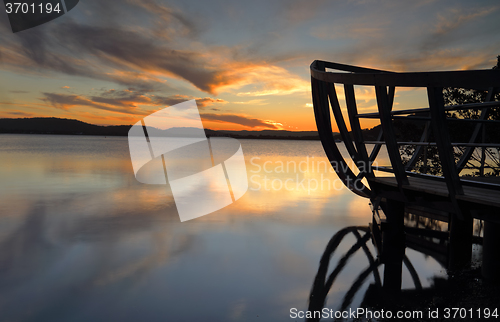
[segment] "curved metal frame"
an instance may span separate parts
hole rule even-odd
[[[500,87],[500,70],[483,70],[432,72],[415,72],[397,73],[316,60],[310,65],[313,103],[318,132],[324,149],[338,176],[350,190],[363,197],[372,198],[376,196],[369,187],[361,183],[360,179],[365,177],[369,179],[375,177],[374,170],[394,173],[399,187],[409,184],[408,177],[421,175],[411,171],[425,146],[432,145],[437,146],[444,177],[433,177],[445,181],[451,201],[455,201],[455,196],[464,194],[462,186],[470,183],[460,180],[459,175],[471,157],[475,147],[483,146],[477,142],[485,123],[498,121],[486,120],[492,107],[500,107],[500,101],[492,102],[494,95]],[[453,119],[453,121],[476,122],[475,128],[468,143],[452,143],[447,130],[447,117],[446,112],[467,109],[481,110],[480,119]],[[429,108],[392,111],[395,87],[427,87]],[[486,102],[444,107],[443,87],[451,87],[488,90]],[[419,142],[397,142],[393,123],[393,119],[426,120],[426,125]],[[378,113],[358,114],[353,85],[374,86],[378,108]],[[359,118],[378,118],[381,122],[381,132],[377,141],[373,142],[363,140]],[[333,138],[330,107],[346,149],[360,172],[357,176],[348,166]],[[347,110],[354,142],[352,140],[342,113],[335,88],[336,83],[344,86]],[[372,164],[379,152],[382,145],[386,145],[392,168],[382,167],[372,168]],[[415,152],[407,165],[403,165],[399,150],[399,146],[404,144],[416,146]],[[454,146],[466,146],[465,151],[458,163],[454,161],[453,152]],[[370,143],[374,143],[375,147],[369,156],[366,147]],[[430,129],[434,132],[435,142],[428,142]],[[487,146],[500,146],[500,144],[483,144]],[[329,72],[326,68],[342,72]],[[421,117],[422,113],[429,116]]]

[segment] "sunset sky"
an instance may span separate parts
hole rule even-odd
[[[309,64],[317,59],[396,71],[414,71],[491,68],[500,54],[500,2],[496,0],[473,1],[455,0],[389,1],[359,0],[326,1],[306,0],[241,1],[81,0],[79,4],[67,14],[44,25],[13,34],[2,6],[0,17],[0,118],[39,117],[63,117],[101,125],[132,124],[153,111],[196,97],[205,128],[243,130],[283,129],[294,130],[316,130],[311,102]],[[425,104],[425,92],[421,90],[397,91],[397,107],[417,107]],[[373,89],[357,88],[360,110],[367,112],[376,109]]]

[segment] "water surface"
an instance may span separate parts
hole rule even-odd
[[[344,189],[333,172],[323,165],[326,160],[320,141],[241,140],[250,182],[248,191],[240,200],[221,210],[197,219],[181,223],[169,187],[160,185],[144,185],[134,179],[126,137],[106,137],[39,135],[0,135],[0,321],[291,321],[290,308],[305,310],[320,258],[331,236],[346,226],[366,225],[372,220],[368,201]],[[355,254],[337,280],[329,295],[327,306],[336,309],[354,280],[369,264],[362,252]],[[407,249],[408,255],[419,273],[424,287],[431,285],[431,276],[445,274],[437,261]],[[333,263],[356,242],[349,236],[332,259]],[[373,280],[371,276],[350,305],[355,308],[361,303],[364,291]],[[403,287],[414,288],[408,272],[403,273]]]

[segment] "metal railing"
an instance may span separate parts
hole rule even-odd
[[[370,198],[374,196],[369,186],[359,181],[364,178],[375,178],[375,170],[393,173],[399,187],[411,184],[407,178],[411,176],[444,181],[451,197],[464,194],[463,185],[474,185],[499,190],[500,185],[464,179],[461,171],[477,167],[482,174],[487,167],[484,163],[486,148],[494,148],[500,151],[500,142],[485,142],[485,127],[490,124],[499,125],[500,121],[488,119],[493,109],[500,107],[500,102],[493,100],[500,87],[500,70],[479,70],[432,72],[411,72],[397,73],[316,60],[310,65],[313,103],[318,132],[324,149],[330,162],[338,164],[334,169],[339,177],[349,189],[361,196]],[[426,87],[429,108],[393,110],[395,93],[397,87]],[[445,106],[443,94],[443,88],[461,88],[487,91],[485,102]],[[378,113],[358,113],[355,89],[355,85],[370,86],[375,90]],[[397,141],[394,121],[407,122],[421,122],[423,126],[418,141]],[[427,163],[427,147],[436,147],[442,175],[428,175],[415,171],[417,162]],[[473,125],[468,142],[452,142],[448,127],[450,122],[460,122]],[[380,119],[381,130],[376,140],[364,140],[360,119]],[[346,149],[359,171],[357,175],[349,168],[348,163],[337,146],[332,130],[332,118],[332,114]],[[391,167],[372,166],[382,147],[386,146]],[[351,131],[349,131],[337,94],[335,86],[342,85],[344,90],[347,114]],[[458,118],[449,116],[451,111],[477,111],[478,118]],[[412,146],[414,150],[409,160],[402,160],[400,146]],[[477,148],[482,148],[480,164],[476,167],[470,164],[472,155]],[[369,154],[366,144],[374,144],[373,150]],[[460,157],[456,160],[456,149],[460,149]]]

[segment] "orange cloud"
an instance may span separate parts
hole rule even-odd
[[[245,115],[231,114],[213,114],[205,113],[201,115],[202,120],[215,122],[226,123],[230,123],[240,125],[245,127],[254,128],[280,129],[283,124],[268,120],[263,120],[249,117]]]
[[[235,89],[239,89],[247,85],[251,85],[255,90],[244,92],[238,92],[237,96],[257,96],[280,95],[287,95],[295,93],[310,93],[310,84],[308,80],[305,80],[284,68],[266,63],[254,63],[246,65],[234,61],[226,70],[223,74],[223,79],[226,81],[214,85],[214,90],[221,91],[230,91]]]
[[[251,99],[253,100],[245,101],[232,102],[233,104],[250,105],[267,105],[270,103],[267,103],[265,99]]]
[[[130,89],[117,91],[113,89],[105,92],[99,95],[88,97],[71,94],[43,93],[44,97],[40,99],[58,109],[67,110],[76,106],[83,106],[106,110],[112,112],[125,114],[146,115],[152,112],[150,108],[146,111],[139,110],[139,106],[146,106],[153,107],[174,105],[192,99],[196,99],[200,109],[215,104],[223,104],[228,102],[222,99],[215,99],[210,97],[198,98],[185,95],[161,96],[150,94],[145,91],[135,91]]]
[[[116,105],[112,105],[108,102],[102,100],[98,101],[84,97],[76,95],[71,95],[52,93],[43,93],[45,97],[41,98],[41,100],[46,102],[59,109],[66,110],[73,107],[78,106],[85,106],[105,110],[112,112],[130,114],[146,115],[147,113],[140,111],[135,110],[133,105],[123,106],[116,107]]]
[[[195,99],[199,108],[204,108],[211,105],[216,104],[224,104],[229,103],[222,99],[217,99],[209,97],[197,98],[193,96],[185,95],[173,95],[167,96],[155,95],[151,95],[153,105],[164,105],[169,106],[173,105],[189,100]]]
[[[23,118],[33,117],[34,115],[33,113],[29,113],[18,111],[4,111],[0,113],[1,118],[18,118],[25,117]]]

